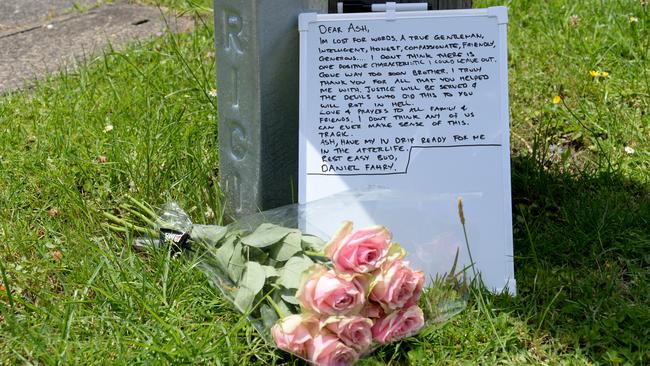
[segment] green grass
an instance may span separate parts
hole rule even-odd
[[[214,87],[213,28],[199,25],[193,33],[133,44],[125,51],[110,50],[86,61],[75,73],[55,75],[29,90],[0,97],[0,283],[5,290],[0,292],[0,364],[291,364],[297,361],[266,345],[188,260],[161,252],[137,253],[130,248],[131,239],[101,230],[101,212],[113,210],[126,192],[156,205],[173,199],[189,210],[195,223],[220,223],[222,198],[217,183],[218,171],[216,101],[208,92]],[[468,309],[445,326],[380,349],[365,364],[577,364],[650,364],[650,66],[649,57],[650,17],[639,1],[517,1],[510,2],[509,54],[513,156],[513,206],[516,273],[519,295],[514,298],[474,291]],[[193,7],[182,1],[168,1],[164,3],[189,12]],[[588,71],[609,71],[610,78],[594,80]],[[503,2],[479,0],[477,6],[495,5]],[[562,103],[552,104],[554,95],[562,95]],[[572,14],[580,20],[571,26]]]
[[[211,12],[213,6],[214,0],[130,0],[130,1],[141,4],[146,5],[161,6],[170,8],[180,12],[193,13],[207,13]]]

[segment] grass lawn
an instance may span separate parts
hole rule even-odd
[[[113,211],[127,193],[156,205],[173,199],[189,211],[195,223],[221,223],[216,112],[213,25],[199,25],[194,32],[133,44],[125,51],[108,50],[83,62],[76,73],[57,74],[26,91],[0,96],[0,364],[301,364],[287,355],[268,346],[189,261],[160,252],[137,253],[130,248],[132,237],[113,234],[101,228],[101,211]],[[364,365],[486,364],[588,364],[637,365],[650,363],[650,8],[641,1],[477,0],[475,6],[507,4],[510,8],[509,49],[515,266],[519,295],[515,298],[474,291],[467,310],[442,327],[378,350]],[[209,7],[211,1],[166,0],[163,4],[191,12],[193,7]]]

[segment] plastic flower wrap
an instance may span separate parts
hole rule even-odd
[[[289,206],[260,213],[225,227],[209,225],[193,225],[187,214],[175,204],[168,204],[157,217],[145,220],[155,229],[140,228],[117,217],[107,214],[108,219],[129,229],[149,233],[150,238],[138,240],[136,245],[157,246],[168,244],[199,255],[201,268],[234,306],[247,317],[265,339],[277,347],[315,365],[349,365],[371,352],[376,347],[414,335],[426,327],[443,322],[464,308],[464,277],[455,273],[455,261],[448,263],[448,274],[427,279],[424,272],[411,267],[407,251],[394,240],[389,228],[382,225],[354,228],[352,221],[339,222],[339,230],[327,238],[303,232],[297,227],[307,227],[309,218],[320,217],[342,204],[350,208],[345,201],[385,202],[386,192],[367,191],[360,195],[335,196],[312,204]],[[125,207],[137,217],[151,216],[151,211],[139,212],[134,208],[146,209],[143,204]]]

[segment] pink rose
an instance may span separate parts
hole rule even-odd
[[[352,348],[347,346],[335,335],[327,333],[323,333],[316,336],[308,348],[308,360],[314,364],[320,366],[345,366],[350,365],[358,359],[358,353]]]
[[[315,317],[300,315],[291,315],[281,319],[272,327],[271,332],[277,346],[279,348],[303,358],[307,357],[308,346],[314,338],[313,335],[317,334],[318,330],[318,321]]]
[[[368,349],[372,341],[372,335],[371,328],[373,323],[370,319],[359,316],[346,317],[340,316],[335,316],[325,319],[321,324],[321,329],[326,328],[341,339],[346,345],[353,348],[357,351],[362,353]]]
[[[365,302],[365,291],[360,281],[353,276],[338,275],[333,270],[328,270],[322,266],[314,266],[306,275],[303,285],[299,288],[296,296],[305,310],[322,315],[353,315],[359,313]]]
[[[376,321],[372,328],[373,339],[382,344],[403,338],[415,334],[424,324],[424,316],[422,310],[417,306],[412,306],[408,308],[399,310],[387,315],[387,316]]]
[[[410,306],[416,304],[419,300],[420,295],[424,282],[424,275],[422,271],[415,272],[408,266],[408,262],[401,260],[396,260],[387,264],[381,271],[374,280],[371,286],[370,299],[379,303],[388,311]]]
[[[352,226],[351,222],[345,222],[343,226],[328,244],[325,248],[325,253],[332,261],[336,271],[344,273],[366,273],[371,272],[380,267],[386,259],[391,243],[391,234],[384,226],[374,226],[358,230],[351,234]]]

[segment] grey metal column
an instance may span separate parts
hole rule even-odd
[[[226,196],[227,214],[236,217],[285,204],[291,203],[293,197],[297,196],[298,133],[299,65],[299,36],[297,26],[298,14],[302,12],[327,12],[327,0],[215,0],[214,7],[216,48],[221,186]]]
[[[430,3],[434,4],[434,9],[442,10],[445,9],[453,9],[472,8],[472,0],[429,0]],[[437,3],[437,7],[435,6]]]

